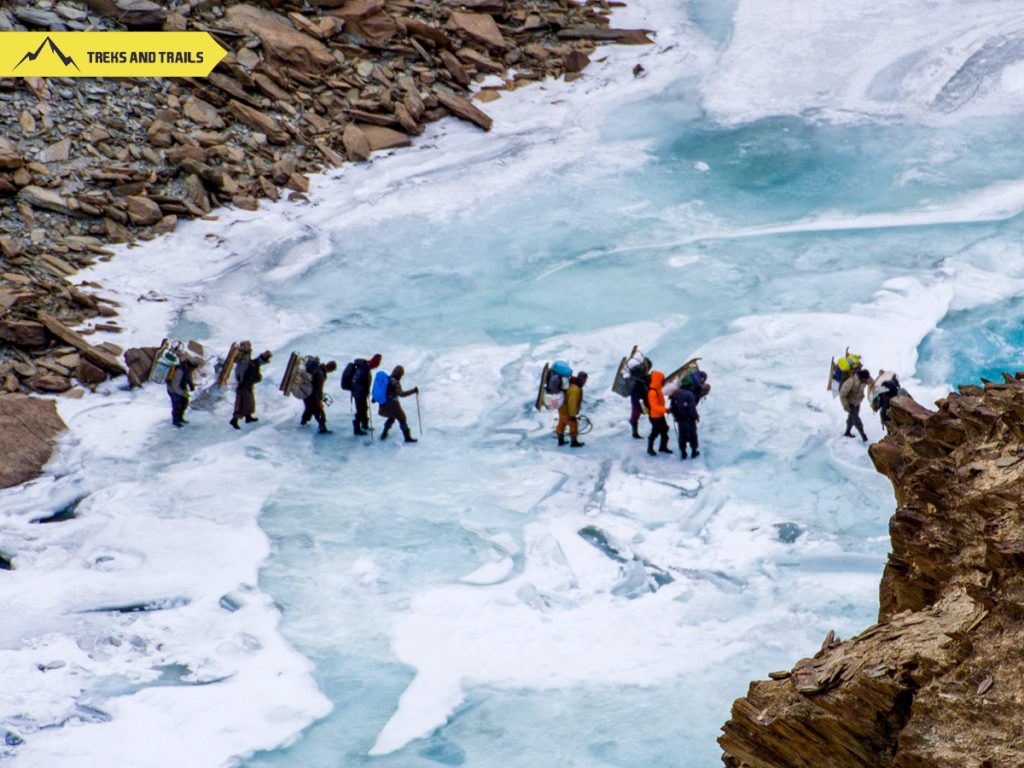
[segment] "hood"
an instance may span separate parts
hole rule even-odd
[[[663,387],[665,376],[663,372],[655,370],[651,372],[650,379],[652,388],[659,389]]]

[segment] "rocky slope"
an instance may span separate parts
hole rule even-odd
[[[107,245],[149,239],[174,229],[180,219],[207,215],[221,204],[256,210],[261,198],[301,198],[308,189],[307,174],[350,161],[366,161],[374,151],[406,146],[426,123],[452,115],[488,130],[492,120],[478,105],[500,97],[500,93],[550,77],[577,78],[599,42],[650,43],[645,31],[610,29],[608,17],[615,2],[592,0],[278,0],[251,4],[206,0],[157,4],[146,0],[37,1],[0,4],[0,30],[166,29],[208,31],[229,53],[207,79],[0,79],[0,382],[0,392],[73,392],[125,372],[117,346],[93,347],[85,337],[98,330],[118,332],[116,303],[102,296],[102,286],[74,280],[76,270],[112,255]],[[471,98],[470,88],[489,75],[494,81]]]
[[[737,700],[719,741],[729,768],[879,768],[1016,768],[1024,764],[1024,734],[1020,728],[1024,702],[1024,556],[1024,373],[1003,382],[964,387],[938,403],[938,411],[929,411],[908,398],[894,400],[895,433],[869,449],[876,468],[892,480],[898,507],[890,522],[892,548],[881,583],[879,622],[846,642],[829,635],[814,658],[800,660],[790,672],[772,673],[770,681],[753,682],[746,697]]]

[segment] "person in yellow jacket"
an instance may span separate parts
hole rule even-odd
[[[578,441],[578,418],[583,398],[583,388],[587,382],[588,376],[586,372],[581,371],[574,376],[570,378],[570,384],[563,402],[559,409],[559,418],[556,430],[559,446],[565,445],[565,431],[568,426],[570,437],[570,446],[574,448],[584,447],[584,443]]]

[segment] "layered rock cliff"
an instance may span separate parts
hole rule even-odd
[[[790,672],[772,673],[772,680],[751,683],[747,696],[736,701],[719,741],[728,768],[1012,768],[1024,765],[1024,655],[1020,646],[1024,643],[1024,374],[1004,375],[1004,382],[965,387],[941,401],[934,413],[906,397],[893,403],[894,433],[869,449],[876,468],[892,480],[898,507],[890,522],[892,546],[881,584],[879,622],[854,638],[841,642],[830,634],[815,657],[799,661]]]

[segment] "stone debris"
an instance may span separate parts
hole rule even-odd
[[[894,484],[897,508],[890,522],[892,548],[881,582],[879,622],[847,642],[830,635],[815,657],[798,661],[790,673],[769,673],[770,680],[753,682],[746,696],[736,701],[719,741],[728,768],[852,767],[1015,768],[1024,764],[1024,742],[1020,738],[1020,703],[1024,696],[1024,658],[1019,651],[1024,584],[1024,462],[1020,462],[1024,433],[1024,373],[1003,374],[1004,382],[964,387],[939,402],[934,412],[906,397],[895,398],[890,413],[896,425],[891,435],[869,449],[876,468]]]

